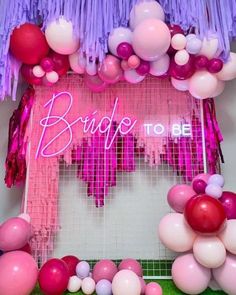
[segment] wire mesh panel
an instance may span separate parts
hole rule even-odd
[[[28,212],[31,216],[35,233],[32,243],[34,254],[40,263],[52,256],[60,257],[70,254],[76,255],[81,258],[93,261],[104,258],[118,260],[129,257],[141,260],[146,276],[164,276],[169,275],[171,261],[175,255],[164,248],[158,238],[157,231],[160,220],[170,210],[166,200],[167,192],[171,185],[190,181],[194,175],[204,171],[204,141],[202,137],[201,110],[199,102],[187,94],[174,90],[168,81],[149,78],[137,85],[122,83],[112,86],[102,93],[93,94],[87,88],[81,78],[69,76],[63,79],[53,88],[40,87],[36,89],[36,97],[29,128],[30,148],[28,152],[28,170],[25,200]]]

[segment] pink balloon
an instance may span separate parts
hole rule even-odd
[[[212,95],[213,98],[219,96],[224,91],[225,85],[225,81],[218,80],[217,85],[217,87],[215,91]]]
[[[144,295],[145,293],[146,288],[146,284],[145,280],[141,277],[139,277],[141,288],[141,295]]]
[[[101,79],[100,78],[98,75],[91,76],[87,74],[84,75],[84,80],[86,85],[91,91],[99,93],[99,92],[103,92],[107,87],[108,84]]]
[[[104,279],[108,280],[108,281],[112,282],[113,278],[117,272],[117,267],[113,261],[106,259],[102,260],[100,260],[100,261],[96,263],[93,269],[93,279],[94,279],[96,283],[101,280]]]
[[[135,273],[129,270],[121,270],[115,275],[113,280],[112,283],[112,291],[113,295],[140,295],[141,291],[141,287],[140,283],[139,278]]]
[[[38,270],[37,265],[35,261],[32,256],[25,252],[21,251],[11,251],[13,252],[6,253],[0,257],[0,295],[27,295],[31,294],[36,284],[38,275]]]
[[[130,68],[127,61],[126,60],[122,60],[121,63],[121,67],[124,71],[130,69]]]
[[[127,259],[122,260],[118,267],[118,270],[127,269],[132,271],[136,273],[137,276],[142,277],[143,273],[142,267],[140,263],[137,260],[129,258]]]
[[[172,277],[174,282],[179,289],[183,292],[189,294],[200,294],[207,288],[211,278],[211,270],[206,268],[202,266],[197,262],[192,254],[184,254],[184,255],[177,257],[174,262],[172,266]]]
[[[122,71],[119,59],[111,55],[107,55],[105,59],[103,61],[101,65],[98,70],[98,74],[99,76],[104,82],[113,84],[119,81],[121,74],[122,76]]]
[[[155,282],[151,282],[146,285],[145,295],[161,295],[163,294],[161,286],[157,283]]]
[[[206,182],[207,184],[208,182],[208,181],[211,176],[210,174],[206,173],[202,173],[197,175],[193,178],[192,183],[192,185],[194,181],[198,179],[200,179]]]
[[[0,249],[4,251],[10,251],[22,248],[29,240],[31,233],[31,227],[29,223],[23,219],[18,217],[14,217],[9,219],[3,223],[0,227]]]
[[[170,45],[170,32],[167,26],[163,21],[156,19],[146,19],[138,25],[135,29],[133,33],[133,47],[135,52],[138,56],[144,60],[151,61],[157,60],[161,56],[166,53]]]
[[[159,76],[159,77],[163,75],[168,71],[170,64],[170,59],[168,54],[165,54],[158,59],[158,60],[151,62],[150,63],[150,71],[149,71],[151,75],[155,76]]]
[[[128,64],[130,68],[135,69],[140,65],[140,61],[141,62],[139,57],[135,55],[131,55],[128,60]]]
[[[189,185],[183,184],[179,184],[181,185],[174,185],[168,192],[167,199],[169,204],[171,208],[177,212],[181,213],[185,212],[184,211],[185,206],[189,199],[190,199],[196,194],[192,187]]]
[[[180,80],[185,80],[189,78],[194,74],[195,70],[194,64],[193,62],[193,58],[190,57],[188,62],[184,65],[181,66],[176,64],[174,60],[175,59],[172,59],[170,65],[169,70],[169,74],[174,78]]]
[[[225,263],[217,269],[213,269],[213,276],[216,281],[223,290],[225,292],[228,294],[235,295],[236,293],[236,256],[234,255],[228,254],[226,258]]]

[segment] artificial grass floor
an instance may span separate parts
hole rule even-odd
[[[163,290],[163,295],[178,295],[185,294],[176,288],[172,280],[158,280],[155,282],[157,282],[162,286]],[[208,289],[201,294],[206,295],[212,294],[216,295],[220,295],[226,294],[225,292],[221,291],[213,291],[209,289]],[[34,292],[30,295],[39,295],[43,294],[39,291],[39,288],[36,288]],[[66,292],[65,295],[68,295],[72,294],[77,295],[81,295],[84,293],[80,292],[74,293]]]

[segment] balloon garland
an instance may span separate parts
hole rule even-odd
[[[219,284],[220,288],[228,294],[235,294],[236,286],[235,280],[236,272],[236,241],[235,237],[236,215],[235,211],[236,203],[236,194],[232,192],[223,191],[224,179],[220,174],[199,174],[193,180],[191,185],[175,185],[169,191],[167,197],[168,203],[175,213],[170,213],[163,217],[159,225],[159,237],[163,244],[169,249],[183,254],[176,258],[172,266],[172,277],[177,287],[184,292],[188,294],[198,294],[203,292],[208,286],[212,277]]]
[[[118,27],[110,31],[106,46],[110,52],[102,60],[96,56],[91,56],[83,51],[83,43],[76,32],[80,28],[73,26],[72,22],[62,15],[56,19],[51,19],[42,31],[36,24],[26,23],[13,30],[10,40],[10,53],[22,63],[21,74],[29,84],[50,86],[56,83],[60,77],[65,74],[70,68],[74,73],[83,74],[87,82],[87,86],[94,92],[104,91],[109,85],[124,80],[130,83],[138,83],[144,80],[147,75],[159,77],[170,78],[173,86],[180,91],[189,91],[196,99],[204,99],[217,96],[223,92],[226,81],[236,78],[236,54],[231,52],[227,61],[222,58],[222,48],[218,35],[210,33],[203,36],[197,34],[198,29],[184,27],[184,32],[180,26],[165,23],[165,14],[161,5],[155,1],[144,1],[133,6],[130,12],[129,21],[129,27]]]

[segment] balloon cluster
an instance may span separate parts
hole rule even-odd
[[[143,271],[139,262],[134,259],[123,259],[117,268],[116,264],[113,261],[106,259],[98,261],[94,266],[92,272],[88,261],[80,261],[77,257],[69,255],[71,256],[66,256],[61,259],[51,259],[44,264],[40,270],[39,275],[39,282],[40,288],[43,294],[50,295],[56,294],[58,295],[63,294],[63,292],[67,290],[72,293],[76,293],[81,289],[83,293],[87,295],[92,294],[96,291],[96,295],[138,295],[142,294],[151,295],[162,295],[162,290],[159,284],[153,282],[146,284],[143,278]]]
[[[10,52],[23,63],[21,71],[22,75],[28,83],[36,85],[42,84],[50,86],[57,82],[60,76],[66,73],[70,68],[76,73],[84,75],[86,85],[94,92],[104,91],[108,85],[124,80],[130,83],[138,83],[144,80],[147,74],[158,77],[170,77],[172,85],[180,91],[189,91],[195,98],[202,99],[219,95],[224,89],[225,81],[236,78],[236,54],[231,52],[228,61],[224,64],[220,57],[221,51],[218,38],[210,33],[201,40],[196,34],[192,33],[193,29],[185,32],[177,25],[166,24],[164,11],[160,4],[154,1],[143,1],[134,5],[130,13],[129,27],[117,27],[108,35],[108,46],[109,52],[102,61],[96,56],[91,57],[85,55],[79,41],[78,28],[73,29],[73,24],[63,16],[56,20],[52,20],[45,28],[45,34],[37,25],[26,23],[13,30],[10,41]]]
[[[169,191],[167,197],[168,203],[175,213],[170,213],[163,217],[159,225],[159,237],[163,244],[172,251],[183,253],[183,255],[177,257],[172,266],[172,277],[177,287],[187,294],[198,294],[203,292],[208,286],[211,279],[214,279],[227,294],[235,294],[236,286],[235,278],[236,274],[236,240],[235,236],[236,220],[236,194],[232,192],[223,191],[224,179],[221,175],[217,174],[211,175],[202,173],[196,176],[193,180],[191,185],[182,184],[173,186]]]
[[[27,214],[21,214],[17,217],[14,217],[7,220],[0,225],[0,247],[2,254],[0,257],[0,294],[14,295],[16,294],[22,295],[31,294],[37,282],[38,274],[38,269],[37,265],[35,261],[31,255],[31,249],[28,243],[31,236],[31,230],[30,219]]]

